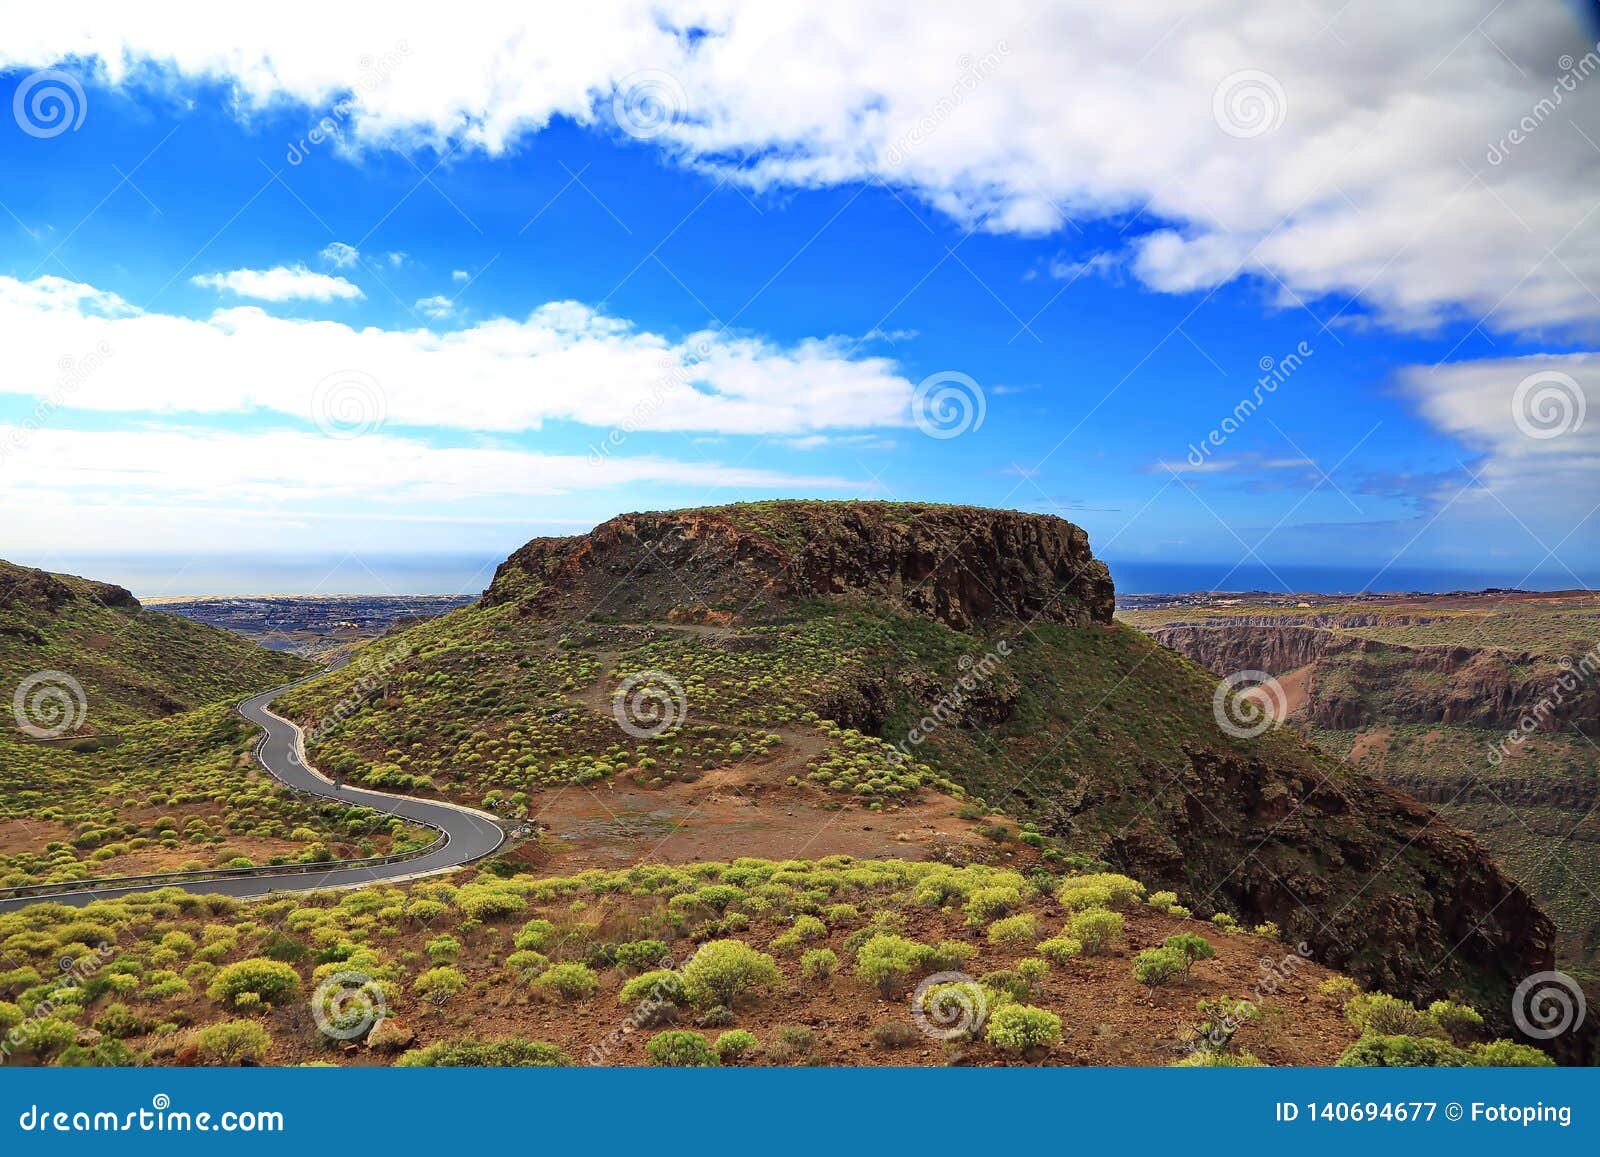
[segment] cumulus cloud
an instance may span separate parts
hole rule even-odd
[[[455,304],[450,298],[443,295],[433,295],[416,301],[413,309],[429,319],[435,321],[447,319],[455,314]]]
[[[1592,552],[1597,540],[1595,479],[1600,476],[1600,351],[1526,356],[1411,367],[1399,374],[1399,385],[1424,419],[1465,446],[1468,452],[1450,469],[1414,480],[1419,502],[1456,531],[1467,520],[1482,527],[1484,545],[1509,536],[1519,544],[1554,553],[1554,560]]]
[[[1400,13],[1380,0],[1328,0],[1244,9],[1229,0],[1134,0],[1128,3],[930,0],[908,21],[902,4],[865,0],[844,13],[742,0],[625,0],[616,4],[460,10],[415,2],[389,6],[380,37],[363,13],[287,0],[237,21],[174,4],[141,11],[111,0],[27,7],[9,15],[0,65],[90,61],[111,83],[163,85],[202,78],[232,84],[241,110],[299,101],[312,119],[340,109],[341,135],[352,147],[457,143],[493,154],[514,148],[558,115],[665,151],[679,162],[762,188],[880,180],[913,193],[962,221],[998,232],[1048,233],[1080,218],[1124,216],[1136,221],[1132,270],[1157,289],[1191,293],[1245,274],[1287,287],[1286,300],[1332,297],[1327,313],[1370,307],[1394,324],[1421,327],[1460,313],[1504,331],[1589,324],[1600,279],[1600,230],[1589,228],[1600,172],[1600,96],[1591,44],[1566,7],[1535,0],[1441,0]]]
[[[343,242],[335,241],[326,246],[320,253],[321,257],[336,268],[348,268],[356,265],[360,258],[360,252],[356,247]]]
[[[232,271],[198,275],[190,279],[194,285],[253,299],[274,302],[297,300],[331,301],[361,299],[364,295],[358,287],[343,278],[314,272],[302,266],[279,266],[265,270],[237,269]]]
[[[885,357],[852,356],[848,338],[814,338],[783,346],[754,335],[707,331],[673,339],[570,301],[544,304],[522,318],[496,317],[456,330],[358,328],[335,321],[280,318],[252,305],[220,309],[205,319],[139,311],[115,294],[46,275],[28,282],[0,276],[0,331],[8,335],[0,393],[60,397],[60,407],[91,411],[220,414],[259,410],[320,422],[330,383],[358,377],[392,423],[484,431],[523,431],[553,419],[612,429],[795,435],[818,431],[907,425],[913,386]],[[62,359],[108,350],[99,367],[63,394],[59,388]]]

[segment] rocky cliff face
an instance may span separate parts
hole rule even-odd
[[[1316,726],[1340,729],[1366,727],[1378,722],[1439,723],[1508,730],[1522,726],[1554,733],[1575,722],[1587,727],[1600,719],[1600,683],[1563,676],[1567,669],[1550,658],[1506,650],[1460,646],[1409,646],[1367,639],[1316,627],[1231,623],[1226,626],[1173,625],[1154,630],[1153,637],[1219,676],[1242,670],[1260,670],[1278,676],[1311,666],[1305,717]]]
[[[52,614],[67,604],[79,600],[88,600],[107,608],[135,610],[141,606],[138,600],[124,587],[0,562],[0,610],[21,614]]]
[[[906,506],[901,504],[797,502],[618,516],[583,537],[534,539],[503,563],[483,599],[490,605],[516,601],[536,615],[585,604],[599,613],[677,621],[756,620],[796,598],[861,595],[928,616],[962,631],[999,618],[1076,623],[1110,623],[1115,596],[1107,568],[1093,556],[1085,531],[1059,518],[967,507]]]

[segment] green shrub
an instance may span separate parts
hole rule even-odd
[[[1322,995],[1330,998],[1342,1007],[1350,999],[1360,994],[1361,990],[1355,982],[1347,977],[1335,975],[1322,982],[1318,987],[1318,992]]]
[[[885,996],[892,996],[904,988],[915,975],[931,970],[930,950],[927,945],[895,934],[880,934],[869,939],[858,949],[855,970],[858,977],[864,982],[878,988]]]
[[[1174,950],[1182,956],[1184,961],[1183,974],[1186,980],[1195,962],[1215,957],[1215,950],[1209,941],[1194,933],[1184,932],[1168,936],[1163,942],[1163,947]]]
[[[551,963],[548,957],[540,952],[532,950],[520,950],[512,953],[506,957],[505,966],[517,974],[520,979],[532,980],[547,970]]]
[[[513,937],[513,947],[519,950],[547,951],[557,929],[548,919],[535,918],[525,923]]]
[[[1158,891],[1150,894],[1147,899],[1148,905],[1160,911],[1165,912],[1178,903],[1178,897],[1176,893],[1171,891]]]
[[[1211,923],[1222,931],[1238,931],[1240,927],[1238,920],[1229,913],[1219,911],[1212,916]]]
[[[1485,1026],[1483,1018],[1476,1010],[1465,1004],[1451,1000],[1436,1000],[1429,1005],[1426,1015],[1443,1029],[1448,1036],[1458,1044],[1471,1043],[1483,1034]]]
[[[619,1004],[634,1005],[648,1000],[659,1003],[678,1004],[688,1003],[686,989],[682,976],[678,972],[665,969],[659,969],[643,973],[626,981],[623,985],[619,997]]]
[[[1034,956],[1017,961],[1015,968],[1017,975],[1028,984],[1030,991],[1037,988],[1041,982],[1050,972],[1050,964],[1045,960]]]
[[[1136,956],[1133,968],[1133,978],[1147,987],[1148,995],[1153,999],[1155,988],[1184,975],[1188,964],[1187,958],[1180,950],[1165,946],[1143,950]]]
[[[105,1008],[92,1024],[94,1028],[106,1036],[116,1039],[125,1039],[141,1035],[149,1031],[150,1023],[130,1010],[127,1006],[119,1002],[113,1002]],[[0,1035],[4,1034],[4,1018],[0,1015]]]
[[[642,972],[659,967],[661,963],[669,958],[669,948],[665,942],[653,938],[622,943],[616,946],[615,954],[617,963],[624,968],[632,972]]]
[[[523,911],[527,903],[520,895],[492,885],[475,883],[464,886],[457,891],[454,901],[458,908],[470,919],[486,922]]]
[[[976,946],[957,940],[943,940],[929,950],[927,966],[930,971],[963,971],[967,964],[977,956],[978,950]]]
[[[283,962],[260,958],[250,958],[224,967],[215,974],[207,990],[212,999],[237,1007],[251,1007],[263,1004],[282,1005],[294,999],[300,992],[300,979],[294,968]]]
[[[685,1030],[669,1030],[656,1034],[646,1045],[647,1064],[660,1067],[711,1067],[720,1064],[718,1054],[701,1033]]]
[[[813,981],[826,981],[834,974],[838,965],[838,957],[832,949],[826,948],[808,949],[801,957],[801,973],[805,979]]]
[[[413,983],[412,990],[418,997],[435,1005],[442,1005],[465,990],[467,981],[464,973],[451,966],[440,966],[421,972]]]
[[[1475,1044],[1470,1049],[1471,1059],[1468,1063],[1474,1066],[1489,1067],[1549,1067],[1555,1064],[1554,1060],[1541,1050],[1500,1038],[1491,1042]]]
[[[1021,891],[1012,885],[976,889],[969,898],[963,909],[970,927],[980,927],[1008,914],[1022,905]]]
[[[271,1046],[271,1039],[268,1031],[254,1020],[233,1020],[205,1026],[196,1034],[195,1043],[200,1058],[212,1064],[235,1066],[248,1062],[255,1064],[263,1061]]]
[[[722,1005],[732,1008],[740,997],[753,992],[772,989],[779,983],[780,973],[773,958],[737,940],[714,940],[703,944],[682,970],[690,1000],[698,1007]]]
[[[1181,1060],[1174,1063],[1173,1067],[1266,1067],[1265,1063],[1252,1053],[1244,1049],[1235,1053],[1198,1049]]]
[[[594,995],[599,989],[599,979],[595,972],[585,964],[574,962],[554,964],[534,981],[535,987],[550,996],[565,1000],[580,1000]]]
[[[425,950],[431,961],[436,964],[446,964],[453,960],[460,952],[462,947],[461,943],[457,937],[447,934],[443,934],[429,941],[425,946]]]
[[[1039,939],[1038,918],[1030,912],[993,921],[988,930],[987,937],[991,944],[1016,948],[1035,945]]]
[[[1402,1035],[1386,1035],[1367,1033],[1346,1049],[1336,1063],[1341,1067],[1460,1067],[1469,1063],[1469,1054],[1446,1041],[1437,1038]]]
[[[1145,894],[1144,886],[1130,877],[1114,873],[1096,873],[1067,879],[1058,890],[1057,899],[1067,909],[1077,911],[1092,908],[1122,908],[1138,902]]]
[[[1062,1032],[1060,1018],[1044,1009],[1022,1004],[1006,1004],[992,1012],[988,1019],[986,1035],[988,1041],[1003,1052],[1015,1055],[1029,1055],[1048,1048],[1061,1039]]]
[[[768,1055],[775,1063],[786,1064],[797,1061],[809,1060],[815,1048],[815,1037],[811,1030],[804,1026],[785,1026],[778,1029],[772,1044],[767,1051]]]
[[[452,1041],[439,1043],[405,1053],[395,1063],[395,1067],[558,1067],[571,1065],[572,1061],[562,1050],[550,1044],[513,1038],[483,1041],[470,1036]]]
[[[1104,952],[1124,933],[1125,918],[1119,913],[1100,908],[1089,908],[1074,915],[1068,925],[1068,935],[1082,943],[1082,952],[1086,955],[1098,955]]]
[[[758,1047],[758,1041],[754,1034],[742,1029],[735,1029],[723,1033],[717,1038],[713,1046],[714,1051],[723,1065],[736,1064],[755,1051]]]
[[[1353,996],[1344,1006],[1344,1016],[1362,1032],[1380,1036],[1443,1037],[1443,1029],[1425,1013],[1410,1003],[1381,992]]]
[[[1070,959],[1080,956],[1083,952],[1083,945],[1081,941],[1070,937],[1055,937],[1040,942],[1035,949],[1046,959],[1058,965],[1065,965]]]

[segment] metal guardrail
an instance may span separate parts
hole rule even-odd
[[[439,830],[438,837],[424,847],[390,855],[341,860],[228,869],[210,869],[47,883],[0,888],[0,901],[39,896],[67,895],[86,891],[121,890],[164,884],[183,884],[216,880],[257,879],[383,866],[407,862],[443,849],[449,842],[449,834]]]

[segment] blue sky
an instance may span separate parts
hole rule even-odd
[[[770,87],[739,88],[715,54],[802,40],[734,9],[662,29],[623,60],[505,61],[487,35],[481,57],[516,83],[475,85],[471,44],[445,58],[425,29],[367,29],[324,60],[260,32],[261,68],[230,52],[229,32],[37,24],[0,40],[0,194],[0,307],[13,353],[0,368],[0,481],[11,520],[4,555],[43,566],[89,544],[104,552],[505,553],[536,533],[571,533],[619,512],[785,496],[896,498],[1017,507],[1078,521],[1107,558],[1265,568],[1453,569],[1576,587],[1600,571],[1596,333],[1600,180],[1600,81],[1585,77],[1497,163],[1487,152],[1560,78],[1580,72],[1591,34],[1567,15],[1509,23],[1501,40],[1449,46],[1483,14],[1448,4],[1419,35],[1439,64],[1375,82],[1389,34],[1352,19],[1315,55],[1209,16],[1247,51],[1213,60],[1182,51],[1192,23],[1132,25],[1124,67],[1069,82],[1074,29],[1004,5],[959,32],[974,51],[910,76],[813,62],[794,108],[766,108]],[[1317,162],[1358,116],[1356,90],[1381,109],[1453,104],[1475,149],[1427,160],[1428,118],[1380,117],[1323,186]],[[1238,76],[1265,102],[1266,128],[1220,102]],[[575,70],[553,95],[520,89],[545,68]],[[27,102],[53,83],[76,127]],[[961,404],[941,422],[924,398],[942,380]],[[1132,46],[1179,57],[1156,82]],[[1039,125],[1042,118],[1102,106],[1107,116]],[[1493,78],[1497,96],[1460,109]]]

